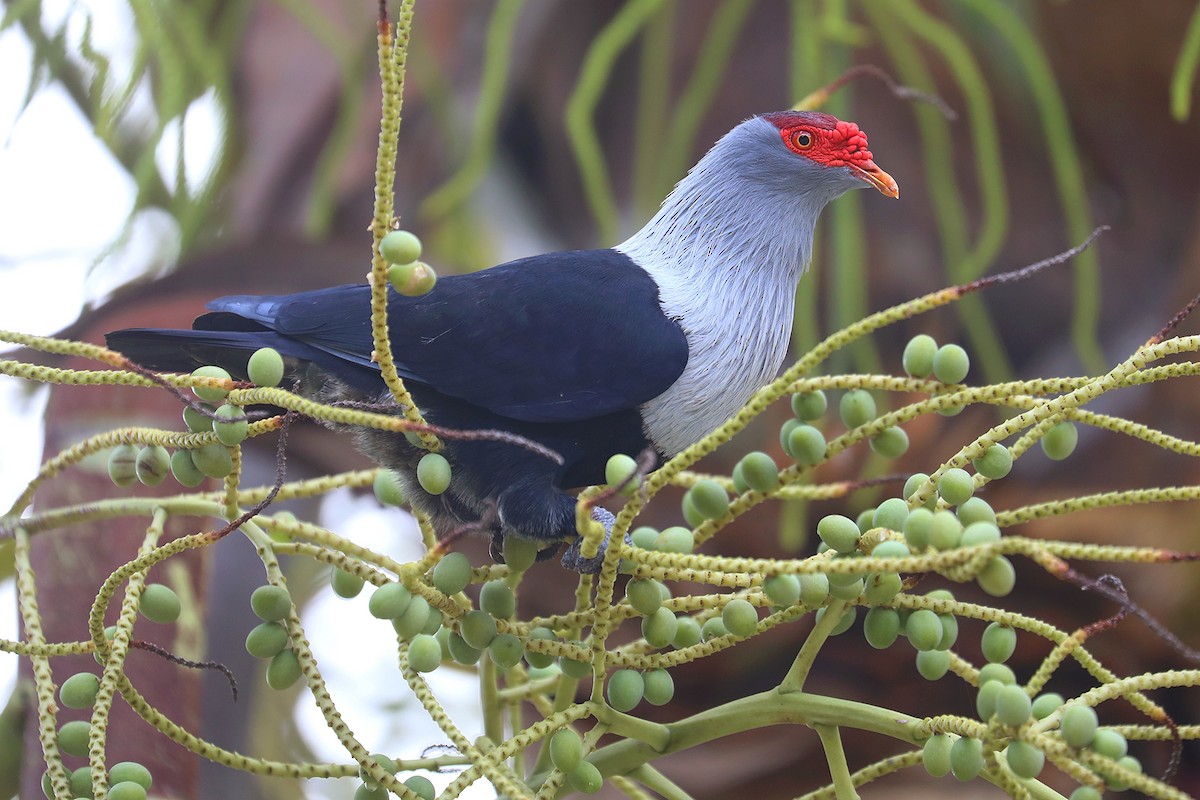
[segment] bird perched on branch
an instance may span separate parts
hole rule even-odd
[[[414,475],[423,450],[396,434],[363,430],[356,439],[360,450],[402,475],[408,498],[444,532],[481,518],[490,521],[494,553],[506,534],[546,542],[577,540],[574,498],[567,489],[604,482],[605,463],[616,452],[635,455],[650,447],[662,458],[677,453],[721,424],[779,371],[789,343],[796,285],[810,260],[816,221],[825,205],[850,189],[869,187],[897,198],[897,183],[874,163],[865,135],[856,125],[822,113],[785,111],[748,118],[719,140],[676,187],[646,226],[615,248],[536,255],[475,273],[443,278],[429,294],[411,298],[389,291],[388,318],[391,350],[414,400],[429,423],[457,430],[499,429],[538,442],[562,455],[562,464],[507,441],[447,440],[443,451],[454,471],[448,490],[436,497],[422,489]],[[151,370],[189,370],[198,364],[216,364],[245,377],[248,356],[262,346],[281,352],[302,393],[321,401],[392,402],[372,355],[369,286],[351,285],[289,295],[225,297],[212,301],[190,330],[129,329],[108,334],[108,345]],[[597,507],[595,515],[611,527],[611,515]]]

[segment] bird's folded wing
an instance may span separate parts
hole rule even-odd
[[[555,253],[523,259],[470,275],[444,277],[430,294],[412,299],[389,292],[389,337],[399,373],[405,378],[511,418],[533,422],[560,422],[587,419],[636,407],[668,389],[683,371],[688,359],[688,342],[679,324],[662,313],[654,280],[625,255],[612,249]],[[344,286],[287,296],[222,298],[209,304],[212,311],[231,313],[359,366],[374,368],[369,313],[370,292],[367,286]]]

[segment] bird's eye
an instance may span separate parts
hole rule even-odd
[[[814,140],[813,135],[807,131],[802,130],[792,133],[792,143],[797,150],[806,150],[812,147]]]

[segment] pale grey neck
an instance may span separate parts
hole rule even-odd
[[[616,249],[627,254],[657,281],[663,313],[679,322],[689,342],[690,359],[681,378],[666,392],[643,405],[642,414],[647,434],[667,456],[676,453],[712,430],[739,409],[754,391],[775,377],[785,357],[791,333],[796,285],[810,261],[815,223],[823,206],[847,187],[808,180],[802,169],[782,175],[776,161],[760,157],[762,132],[744,129],[763,120],[750,120],[727,135],[683,179],[650,222]]]

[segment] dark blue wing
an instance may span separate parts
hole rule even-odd
[[[472,274],[442,278],[431,293],[414,299],[389,292],[389,334],[398,370],[403,377],[508,417],[536,423],[581,420],[635,407],[665,391],[681,375],[688,358],[687,340],[678,324],[663,314],[655,281],[626,255],[611,249],[554,253],[523,259]],[[293,295],[264,297],[238,296],[218,299],[207,305],[212,311],[233,314],[360,367],[377,368],[370,360],[369,287],[343,286]]]

